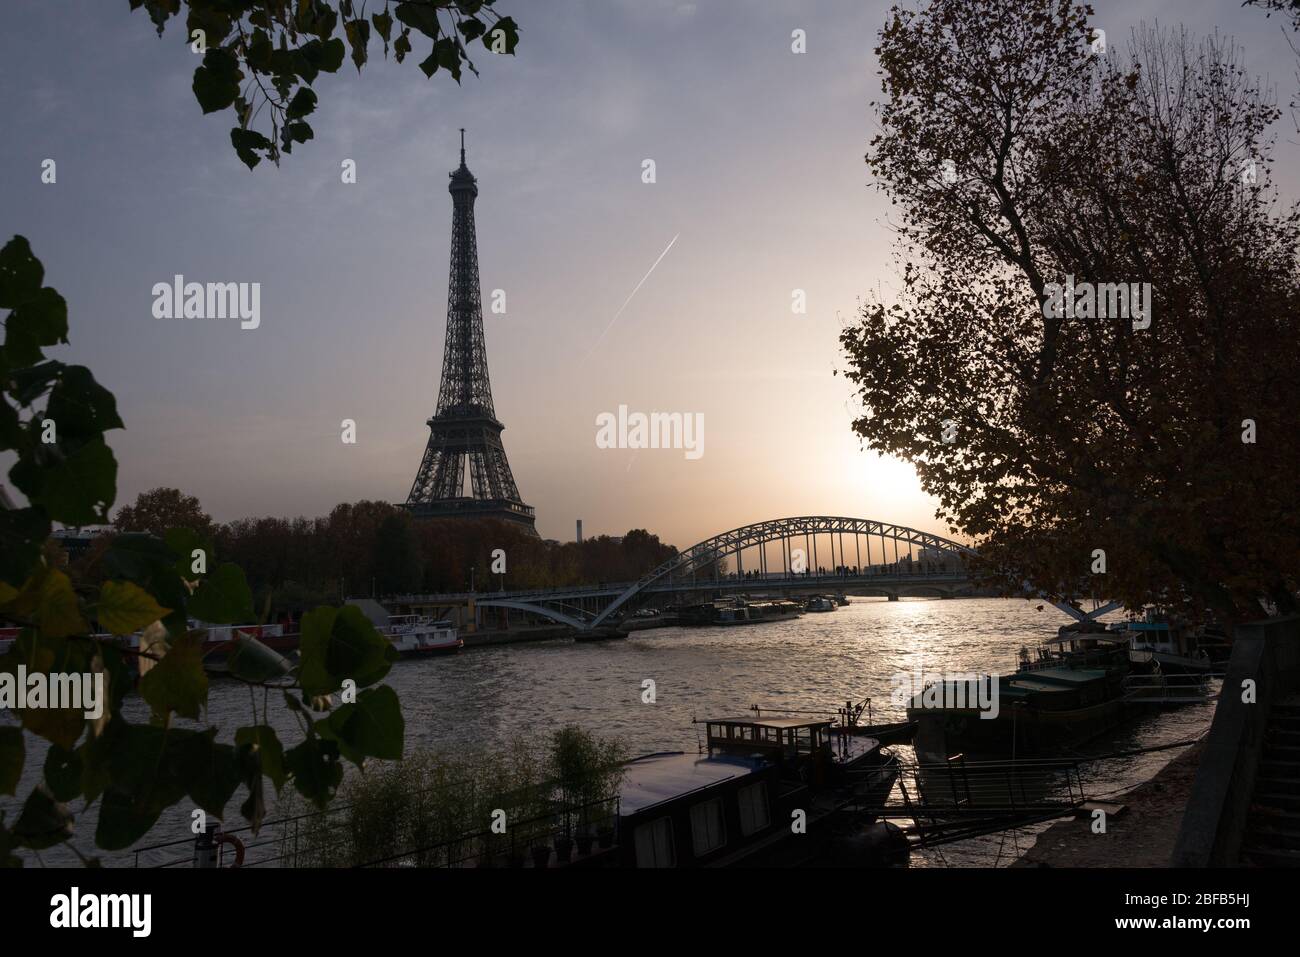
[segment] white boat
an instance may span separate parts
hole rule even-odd
[[[725,625],[732,625],[745,624],[751,621],[749,608],[745,605],[737,605],[728,607],[722,607],[717,610],[716,624]]]
[[[402,656],[417,656],[454,653],[460,650],[464,644],[453,624],[445,620],[434,620],[426,616],[416,615],[390,616],[388,626],[380,631]]]
[[[1128,641],[1130,661],[1135,665],[1154,667],[1166,672],[1211,672],[1225,661],[1230,647],[1226,641],[1207,634],[1204,626],[1193,626],[1178,617],[1170,616],[1155,608],[1145,610],[1144,618],[1112,623],[1107,626],[1107,633]]]
[[[814,596],[809,598],[805,607],[807,612],[830,612],[836,610],[836,603],[831,599],[825,596]]]

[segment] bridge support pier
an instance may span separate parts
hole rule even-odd
[[[896,593],[891,593],[887,596],[889,602],[895,602],[899,601],[899,595]]]

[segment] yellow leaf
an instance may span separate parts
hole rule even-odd
[[[43,586],[48,573],[48,568],[41,567],[26,581],[18,593],[10,598],[7,611],[15,615],[23,617],[29,617],[34,614],[38,606]]]
[[[60,638],[88,632],[90,628],[80,613],[76,595],[66,574],[57,570],[49,570],[42,585],[36,613],[42,635],[52,638]]]
[[[102,587],[96,616],[101,626],[114,635],[124,635],[132,633],[166,616],[171,610],[159,605],[153,597],[142,588],[132,582],[107,581]]]
[[[157,660],[162,658],[167,652],[167,629],[158,620],[149,625],[142,631],[139,643],[138,672],[141,678],[153,668]]]

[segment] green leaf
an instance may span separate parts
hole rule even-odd
[[[322,738],[337,741],[342,754],[359,766],[366,756],[389,760],[400,760],[403,752],[404,722],[398,697],[391,687],[383,686],[362,691],[355,703],[343,705],[315,725]]]
[[[380,635],[361,611],[353,605],[340,609],[329,607],[318,608],[303,616],[301,627],[299,680],[304,694],[309,697],[329,694],[341,687],[344,680],[351,677],[360,688],[373,684],[385,676],[398,655],[389,642]]]
[[[47,708],[25,708],[20,714],[22,724],[24,729],[66,749],[74,748],[84,729],[86,721],[83,711],[69,708]]]
[[[341,66],[345,52],[345,46],[343,40],[339,38],[333,38],[322,44],[322,50],[320,56],[320,69],[326,72],[335,73]]]
[[[86,443],[62,460],[39,466],[29,461],[21,461],[9,472],[14,484],[25,493],[33,504],[42,506],[51,519],[68,525],[79,526],[105,522],[116,493],[117,464],[112,452],[101,438]]]
[[[456,41],[450,38],[442,38],[435,42],[433,53],[437,58],[439,65],[450,72],[455,80],[459,83],[461,78],[461,50]]]
[[[18,786],[25,760],[25,747],[23,733],[20,727],[0,727],[0,794],[15,795]]]
[[[401,63],[412,48],[409,38],[409,31],[404,30],[395,42],[394,45],[395,58],[396,62]]]
[[[109,787],[102,796],[95,836],[96,845],[106,850],[122,850],[136,843],[148,833],[160,815],[162,809],[151,802],[137,800],[131,793],[115,787]]]
[[[105,849],[121,849],[138,841],[156,822],[162,810],[180,801],[187,794],[209,813],[220,816],[240,779],[233,746],[215,744],[215,727],[200,732],[174,727],[165,730],[157,726],[130,724],[115,718],[104,738],[93,746],[99,753],[108,755],[110,784],[103,794],[95,842]]]
[[[197,719],[208,697],[208,679],[202,663],[203,645],[203,632],[192,632],[177,639],[162,658],[140,678],[139,689],[141,697],[148,703],[157,717],[165,718],[173,711],[184,717]]]
[[[310,737],[284,753],[284,767],[293,777],[296,790],[322,810],[333,797],[342,780],[343,770],[338,758],[338,748],[333,742],[323,741],[316,737]]]
[[[127,635],[165,617],[171,610],[158,604],[148,592],[132,582],[106,581],[102,587],[96,617],[101,626],[113,635]]]
[[[361,18],[346,22],[345,27],[345,33],[352,52],[352,59],[359,73],[367,58],[367,48],[370,32],[370,24]]]
[[[189,614],[204,622],[218,624],[249,623],[254,617],[251,592],[243,572],[238,566],[231,563],[223,563],[206,579],[202,581],[190,599],[188,605]]]
[[[60,638],[89,632],[89,626],[81,614],[75,593],[68,577],[61,571],[53,569],[46,574],[42,583],[36,617],[42,636],[49,638]]]
[[[27,668],[29,707],[16,712],[24,728],[67,750],[74,748],[86,725],[85,711],[89,709],[89,701],[83,701],[81,708],[49,708],[51,681],[56,680],[65,685],[72,680],[77,682],[76,689],[83,689],[82,676],[93,670],[94,645],[88,642],[75,642],[62,638],[52,638],[32,628],[22,630],[6,655],[0,658],[0,671],[16,675],[19,664]],[[31,678],[38,673],[44,676],[45,706],[33,706],[32,695],[42,689],[41,685],[32,683]],[[36,600],[44,599],[46,580],[53,572],[47,570],[39,579],[41,593]],[[74,687],[67,687],[69,693],[74,692]],[[19,601],[28,600],[21,595]]]
[[[212,545],[191,528],[178,527],[167,530],[164,535],[164,541],[167,547],[175,557],[174,568],[181,578],[193,581],[207,571],[201,573],[194,570],[195,551],[203,551],[204,567],[213,562],[213,552]]]
[[[270,37],[266,30],[258,28],[254,30],[245,55],[245,60],[250,69],[256,72],[267,72],[271,70],[274,49]]]
[[[208,49],[205,54],[203,64],[196,69],[193,80],[193,91],[204,114],[220,111],[231,106],[239,93],[239,85],[243,75],[235,55],[227,50],[215,47]]]
[[[44,768],[44,780],[52,795],[57,801],[70,801],[82,794],[81,786],[83,771],[81,750],[68,750],[52,744],[47,753]]]
[[[385,10],[384,12],[372,14],[371,18],[376,31],[383,41],[385,57],[387,54],[393,21],[392,16]]]
[[[459,22],[458,27],[466,42],[471,42],[475,39],[480,37],[485,33],[487,28],[484,22],[474,17],[468,17]]]
[[[61,295],[47,287],[38,290],[14,309],[6,321],[5,351],[10,362],[17,366],[34,364],[42,357],[41,347],[67,342],[67,305]]]
[[[62,376],[65,364],[54,360],[49,360],[24,368],[15,369],[12,373],[12,396],[21,406],[29,406],[54,383]]]
[[[436,40],[441,34],[441,26],[437,11],[426,6],[418,6],[413,4],[399,3],[396,10],[397,19],[410,27],[418,30],[430,38]]]
[[[202,29],[205,34],[205,41],[208,46],[219,46],[233,30],[233,22],[230,14],[214,9],[205,9],[209,4],[191,3],[186,25],[186,35],[191,38],[195,29]]]
[[[286,117],[291,120],[307,116],[315,110],[318,100],[317,96],[313,90],[308,87],[300,87],[289,103],[286,112]]]
[[[258,763],[261,772],[270,778],[278,793],[287,779],[287,773],[284,766],[284,751],[274,729],[266,725],[256,725],[239,728],[235,736],[236,745],[245,749]]]
[[[518,41],[518,28],[511,17],[501,17],[483,34],[482,42],[490,51],[514,55]]]
[[[73,833],[73,817],[66,806],[56,801],[44,786],[39,786],[31,792],[13,829],[13,836],[21,846],[37,850],[41,850],[66,841]]]
[[[247,130],[240,127],[236,127],[231,129],[231,141],[240,160],[244,162],[251,171],[260,161],[261,157],[254,150],[270,150],[273,144],[265,135],[253,130]]]
[[[215,742],[216,728],[169,741],[169,750],[191,799],[207,813],[219,818],[224,816],[225,808],[240,783],[239,768],[235,746]]]
[[[27,579],[31,569],[39,562],[42,544],[49,536],[52,526],[43,510],[33,507],[19,509],[0,509],[0,579],[11,585],[18,585]]]
[[[28,240],[20,235],[15,235],[0,251],[0,308],[13,309],[33,296],[41,289],[44,273],[42,265],[32,252]]]
[[[117,411],[115,398],[111,392],[96,382],[90,370],[82,366],[62,366],[51,390],[46,409],[46,416],[56,421],[60,440],[72,437],[90,439],[101,437],[105,431],[124,428]]]

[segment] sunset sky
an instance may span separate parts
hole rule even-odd
[[[127,429],[109,436],[120,462],[119,504],[158,484],[194,493],[219,521],[262,514],[319,516],[343,500],[405,500],[424,448],[439,386],[452,210],[446,174],[457,165],[458,127],[467,128],[468,164],[478,179],[477,221],[482,291],[506,290],[507,315],[484,314],[495,404],[513,473],[544,537],[571,540],[578,517],[589,535],[646,527],[680,547],[749,521],[803,514],[837,514],[885,520],[946,533],[908,466],[864,452],[849,427],[855,408],[836,337],[864,295],[897,287],[886,204],[863,163],[879,84],[872,50],[890,0],[498,2],[522,27],[517,58],[476,54],[481,77],[424,79],[417,52],[400,66],[377,56],[358,77],[351,65],[317,81],[316,137],[276,167],[246,169],[229,146],[230,113],[203,117],[189,87],[196,62],[175,22],[160,41],[144,12],[129,13],[126,0],[22,0],[9,4],[0,47],[0,240],[23,233],[69,305],[72,344],[53,355],[85,364],[116,394]],[[1245,45],[1249,70],[1271,78],[1284,105],[1296,96],[1295,59],[1279,20],[1229,0],[1099,0],[1095,21],[1115,44],[1140,20],[1234,35]],[[261,282],[261,328],[242,331],[235,322],[155,319],[151,288],[179,273],[193,281]],[[596,417],[623,404],[635,411],[704,413],[704,456],[692,461],[680,450],[597,449]],[[1289,115],[1278,125],[1275,173],[1284,198],[1296,196],[1297,138]],[[676,242],[611,326],[626,298],[675,236]],[[357,420],[358,444],[340,442],[340,420]],[[41,184],[41,161],[57,160],[57,184]],[[807,315],[791,314],[792,290],[807,291]],[[791,30],[806,30],[807,53],[791,53]],[[341,183],[342,160],[356,160],[358,183]],[[656,161],[657,183],[640,181],[645,158]]]

